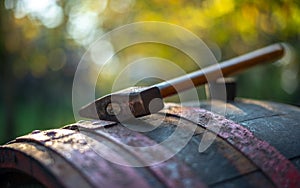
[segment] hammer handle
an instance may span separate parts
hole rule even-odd
[[[228,76],[241,71],[245,69],[249,68],[258,64],[262,64],[272,62],[277,60],[283,57],[284,53],[284,46],[281,44],[274,44],[269,46],[268,46],[246,54],[237,57],[229,60],[224,61],[220,63],[212,65],[197,71],[190,73],[186,75],[169,80],[155,85],[157,87],[158,87],[163,98],[166,97],[171,96],[177,93],[191,88],[191,81],[195,87],[217,79],[223,76],[224,77]]]

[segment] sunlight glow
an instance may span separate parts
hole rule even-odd
[[[15,17],[20,19],[26,16],[30,16],[28,17],[34,22],[38,21],[48,28],[54,28],[60,25],[63,21],[64,14],[63,13],[63,9],[57,4],[55,0],[46,0],[42,1],[38,0],[21,0],[16,2],[15,9],[16,7],[15,13]],[[13,7],[11,1],[6,0],[6,8],[8,9]]]
[[[102,14],[105,10],[107,5],[107,1],[103,0],[99,1],[86,1],[83,3],[81,3],[73,5],[69,12],[69,18],[67,24],[67,32],[69,36],[75,40],[75,42],[79,44],[87,47],[89,45],[95,40],[96,36],[100,35],[103,33],[102,29],[102,25],[103,19]]]
[[[114,54],[114,50],[112,45],[109,41],[103,40],[102,42],[102,40],[94,44],[91,48],[91,58],[95,64],[102,65],[106,63],[106,61],[110,59]]]
[[[67,26],[67,31],[70,36],[78,43],[84,45],[89,45],[92,41],[93,43],[94,38],[97,33],[98,30],[97,30],[99,23],[98,15],[96,13],[92,12],[87,12],[85,13],[78,13],[71,15]]]

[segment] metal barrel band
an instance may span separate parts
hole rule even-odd
[[[275,148],[265,141],[261,140],[253,135],[251,131],[244,127],[222,116],[213,113],[206,110],[193,107],[184,107],[177,105],[172,104],[172,105],[166,107],[162,112],[169,114],[173,114],[191,121],[207,129],[207,124],[209,120],[216,120],[221,126],[219,132],[214,133],[225,140],[242,153],[256,165],[277,187],[300,187],[300,173],[292,163],[287,159],[277,150]]]

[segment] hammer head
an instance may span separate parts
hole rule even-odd
[[[158,87],[132,87],[127,89],[123,90],[110,94],[98,99],[91,103],[81,108],[79,112],[80,116],[88,118],[97,119],[120,122],[128,120],[134,118],[152,114],[161,110],[164,106],[162,98],[160,91]]]

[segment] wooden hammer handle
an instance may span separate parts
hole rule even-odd
[[[163,98],[166,97],[171,96],[177,93],[191,88],[191,87],[198,86],[217,79],[223,76],[224,77],[228,76],[241,71],[245,69],[249,68],[258,64],[262,64],[272,62],[277,60],[283,57],[284,53],[284,46],[281,44],[274,44],[269,46],[268,46],[246,54],[237,57],[232,59],[228,60],[222,62],[188,74],[183,76],[172,79],[155,85],[157,87],[158,87]],[[194,86],[190,84],[193,82]]]

